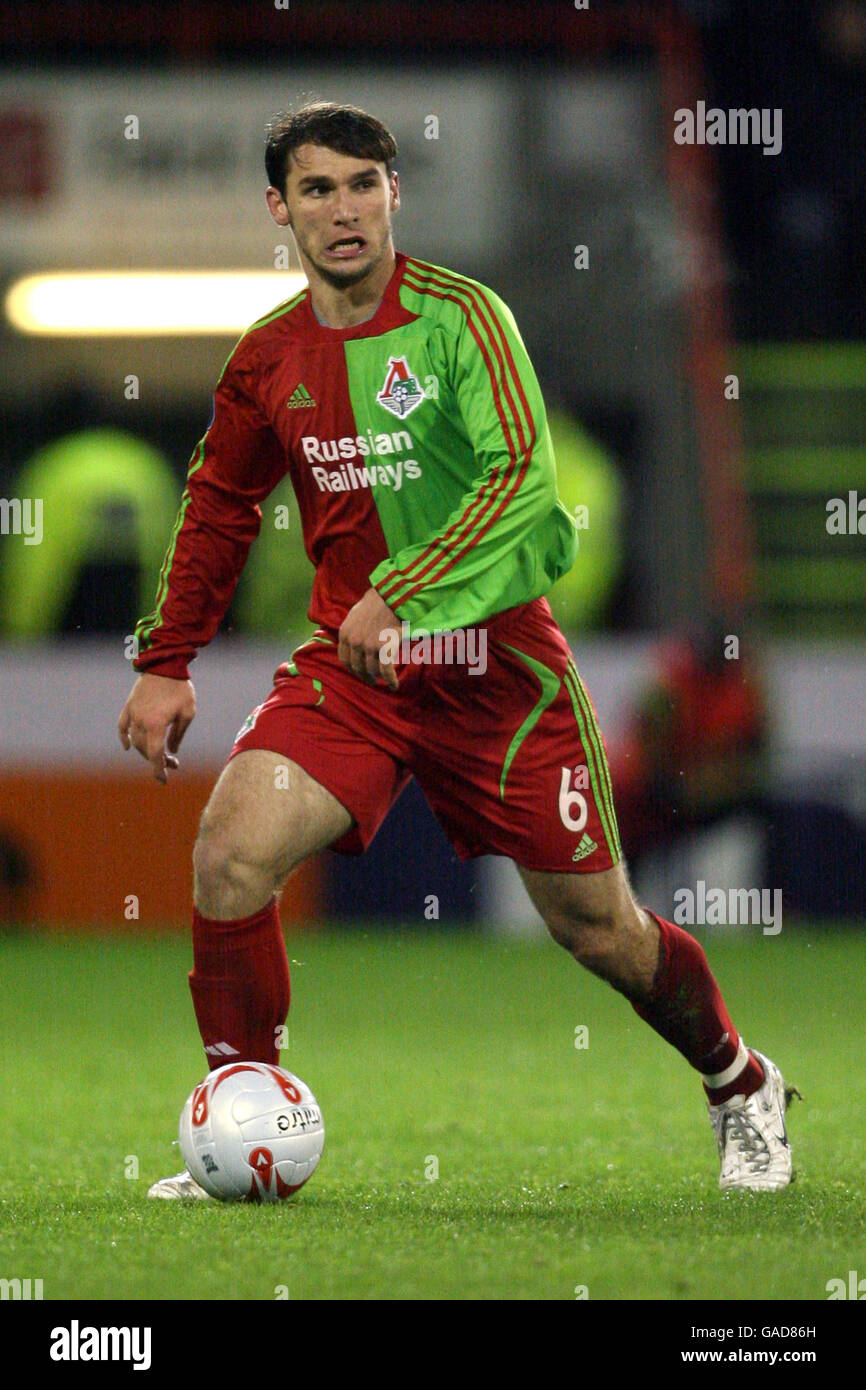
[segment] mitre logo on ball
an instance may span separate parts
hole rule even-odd
[[[193,1090],[184,1106],[179,1125],[179,1144],[190,1175],[209,1196],[225,1202],[275,1202],[292,1196],[305,1184],[318,1165],[324,1146],[324,1126],[319,1105],[309,1087],[297,1076],[277,1066],[262,1062],[229,1063],[209,1073]]]

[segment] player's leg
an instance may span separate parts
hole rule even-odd
[[[723,1189],[778,1190],[791,1182],[792,1166],[784,1116],[792,1094],[774,1063],[762,1054],[747,1049],[736,1031],[701,945],[681,928],[637,906],[629,890],[623,864],[599,874],[549,873],[520,869],[526,888],[552,935],[579,962],[627,997],[639,1015],[701,1072],[721,1161],[720,1185]]]
[[[193,856],[196,909],[209,919],[232,919],[251,915],[267,904],[291,872],[308,857],[347,833],[353,818],[335,796],[299,766],[281,754],[262,749],[250,749],[231,759],[221,774],[203,814]]]
[[[763,1079],[762,1069],[742,1045],[700,944],[685,931],[638,906],[631,893],[623,863],[600,873],[557,873],[519,869],[531,898],[555,940],[581,964],[628,998],[642,1018],[682,1053],[703,1078],[710,1102],[719,1103],[739,1091],[747,1093],[757,1090]]]
[[[611,984],[630,999],[641,1000],[650,995],[658,964],[660,936],[659,924],[649,913],[640,909],[633,898],[623,862],[598,873],[573,874],[549,873],[518,868],[529,895],[555,940],[573,955],[578,962]]]
[[[427,685],[433,735],[413,769],[453,841],[464,854],[500,853],[515,861],[550,932],[577,960],[622,993],[649,1025],[680,1051],[702,1075],[715,1124],[725,1107],[750,1106],[748,1125],[739,1114],[727,1125],[738,1153],[723,1155],[723,1185],[747,1185],[754,1147],[765,1140],[751,1130],[751,1107],[768,1102],[767,1117],[783,1136],[784,1093],[778,1071],[745,1048],[730,1017],[701,945],[680,928],[639,907],[632,897],[622,859],[604,743],[591,702],[564,638],[542,602],[502,615],[488,627],[487,668],[483,680],[432,673]],[[781,1186],[790,1178],[790,1157],[783,1141],[754,1185]]]
[[[331,669],[337,657],[329,649],[314,647],[313,671],[300,670],[294,661],[279,669],[271,696],[247,719],[204,813],[194,855],[193,969],[189,976],[194,1008],[210,1068],[241,1060],[279,1064],[282,1032],[290,1001],[290,978],[276,895],[286,877],[310,855],[330,845],[352,852],[365,848],[408,778],[397,747],[392,755],[369,740],[369,712],[361,707],[371,693],[355,678]],[[154,1183],[148,1195],[155,1198],[188,1199],[207,1195],[187,1172]],[[388,722],[395,737],[399,718],[392,706]],[[349,682],[347,698],[340,699],[339,679]]]
[[[334,644],[313,642],[277,672],[271,696],[246,720],[204,813],[194,855],[193,970],[189,978],[197,1020],[211,1067],[236,1059],[279,1063],[282,1028],[290,1003],[290,979],[276,896],[287,876],[308,857],[330,845],[357,852],[369,842],[408,777],[398,758],[369,741],[369,721],[359,707],[364,686],[339,668]],[[347,696],[342,698],[339,681],[350,682]]]
[[[194,853],[195,897],[192,932],[194,966],[189,978],[195,1011],[205,1051],[212,1068],[238,1059],[280,1063],[280,1036],[290,1002],[290,977],[276,894],[289,874],[311,854],[332,843],[350,829],[353,818],[332,793],[282,754],[252,748],[231,759],[221,774],[204,813]]]

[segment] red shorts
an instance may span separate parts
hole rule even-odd
[[[333,847],[343,853],[359,853],[368,846],[411,774],[416,777],[442,827],[462,860],[483,854],[503,854],[525,868],[553,872],[593,872],[611,868],[621,856],[605,749],[590,699],[580,679],[569,648],[544,598],[501,614],[437,649],[431,640],[427,653],[416,639],[404,649],[409,661],[396,666],[400,690],[364,684],[338,660],[336,634],[320,630],[276,671],[273,693],[247,718],[230,756],[252,749],[267,749],[295,762],[336,797],[352,815],[356,826]]]

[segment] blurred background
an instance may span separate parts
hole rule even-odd
[[[866,911],[866,164],[866,2],[685,0],[678,4],[292,3],[21,5],[0,0],[0,792],[0,923],[186,929],[191,902],[190,855],[199,813],[244,717],[268,693],[273,670],[306,635],[310,572],[285,488],[265,503],[261,535],[218,639],[193,667],[200,712],[184,743],[181,772],[166,790],[116,740],[115,721],[133,680],[131,633],[150,607],[190,456],[210,417],[212,388],[242,328],[297,288],[299,263],[264,207],[263,128],[273,113],[308,96],[365,105],[395,131],[404,204],[395,227],[398,248],[487,282],[512,306],[548,400],[563,497],[580,524],[581,556],[550,596],[607,735],[623,841],[640,890],[667,917],[678,885],[782,889],[786,921],[826,919],[854,926]],[[286,923],[381,919],[430,931],[433,923],[529,933],[540,930],[511,866],[492,858],[461,866],[412,785],[362,861],[324,854],[292,879],[282,901]],[[704,112],[752,109],[782,141],[712,142]],[[678,141],[683,110],[695,113],[694,140]],[[141,274],[180,276],[166,286]]]

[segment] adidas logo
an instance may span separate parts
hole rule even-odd
[[[292,393],[286,404],[288,409],[307,408],[315,408],[316,402],[310,395],[303,383],[299,383]]]
[[[572,862],[576,862],[581,860],[596,850],[598,847],[595,841],[590,837],[588,833],[584,833],[572,857]]]
[[[204,1049],[206,1053],[217,1056],[236,1056],[240,1055],[237,1049],[233,1047],[225,1041],[221,1041],[214,1044],[208,1045]]]

